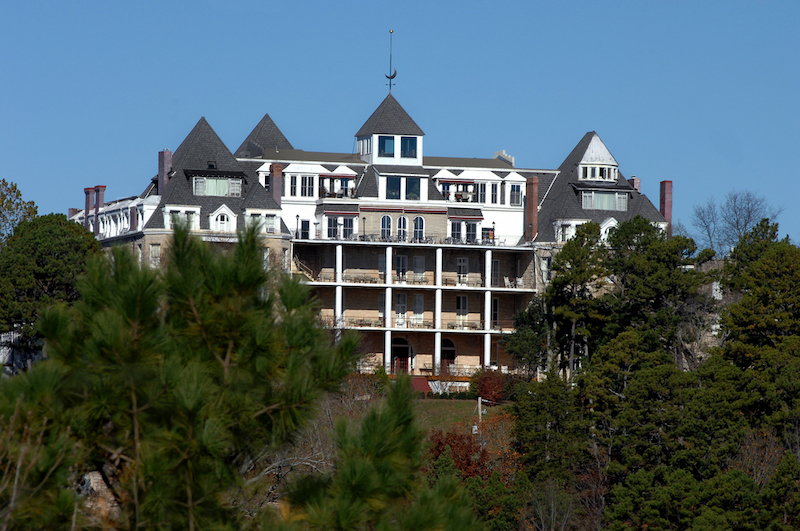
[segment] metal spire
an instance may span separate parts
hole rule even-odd
[[[389,81],[389,92],[391,93],[393,79],[396,77],[397,73],[396,68],[392,73],[392,44],[393,30],[390,30],[390,58],[389,69],[390,75],[385,76]]]

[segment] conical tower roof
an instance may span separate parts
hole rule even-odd
[[[424,132],[420,128],[402,107],[393,96],[390,92],[388,95],[356,134],[355,136],[360,138],[376,134],[410,135],[417,136],[423,136]]]
[[[213,162],[216,170],[229,171],[243,171],[236,159],[208,123],[202,116],[193,129],[173,154],[172,167],[174,171],[187,170],[202,170],[209,169],[209,163]]]
[[[264,152],[271,150],[292,149],[294,148],[267,113],[260,121],[236,151],[235,156],[240,158],[257,157],[263,156]]]

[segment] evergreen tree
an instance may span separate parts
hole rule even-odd
[[[356,338],[347,335],[334,347],[327,332],[317,327],[317,315],[306,287],[285,277],[272,279],[262,270],[261,248],[253,231],[244,234],[230,254],[221,254],[188,236],[186,230],[176,230],[164,276],[138,265],[126,250],[114,249],[111,257],[94,259],[79,287],[82,298],[72,308],[60,307],[46,312],[39,323],[51,360],[41,364],[16,386],[0,385],[0,418],[10,418],[10,405],[14,394],[25,396],[23,406],[36,419],[53,419],[45,437],[69,436],[75,444],[73,471],[99,473],[113,498],[114,511],[94,517],[118,528],[160,527],[189,529],[231,526],[235,519],[221,496],[237,484],[236,464],[269,444],[282,443],[309,421],[318,398],[337,387],[355,360]],[[62,523],[60,512],[38,505],[54,527]],[[10,518],[13,523],[30,511],[19,505]],[[45,393],[39,380],[49,380],[53,387]],[[68,459],[53,472],[64,475]]]
[[[322,476],[310,476],[295,482],[287,496],[288,505],[282,512],[284,529],[358,530],[362,529],[457,530],[481,529],[455,475],[447,474],[439,476],[432,487],[428,487],[420,474],[423,432],[415,423],[411,403],[413,394],[408,379],[404,378],[397,381],[388,394],[385,405],[368,413],[355,431],[342,420],[336,428],[337,457],[335,471]],[[262,525],[263,529],[274,529],[277,525],[274,519],[268,517]]]

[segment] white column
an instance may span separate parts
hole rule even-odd
[[[337,244],[335,248],[335,282],[340,283],[343,281],[343,247],[341,244]]]
[[[392,327],[392,322],[393,304],[392,298],[393,290],[390,286],[385,289],[385,305],[384,309],[385,327],[390,328]]]
[[[384,345],[384,367],[387,373],[391,373],[391,347],[392,333],[390,329],[385,332]]]
[[[442,329],[442,289],[435,289],[435,313],[434,317],[435,323],[434,322],[435,329]]]
[[[342,294],[343,286],[339,285],[335,287],[335,303],[334,307],[335,317],[335,328],[343,327],[342,316]]]
[[[491,334],[487,333],[484,336],[484,358],[483,362],[484,366],[489,366],[491,359]]]
[[[488,290],[484,294],[484,330],[491,330],[491,306],[492,292]]]
[[[491,277],[492,251],[488,249],[485,253],[484,282],[485,280],[484,286],[490,289],[491,285]]]
[[[387,245],[386,250],[386,260],[385,283],[388,284],[392,284],[393,275],[394,269],[394,264],[392,258],[392,247]],[[388,297],[387,302],[388,304]]]
[[[439,374],[441,366],[441,348],[442,332],[436,332],[435,335],[434,358],[434,374]]]
[[[440,247],[436,249],[435,260],[435,286],[442,286],[442,263],[443,249]]]

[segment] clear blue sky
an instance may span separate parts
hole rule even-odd
[[[692,207],[714,194],[719,203],[730,190],[753,190],[786,209],[779,219],[782,233],[800,241],[800,216],[793,203],[798,196],[797,158],[800,153],[800,2],[764,0],[629,2],[444,2],[408,0],[403,2],[218,1],[53,2],[4,2],[0,9],[0,66],[1,70],[0,143],[4,178],[17,182],[26,200],[35,200],[41,214],[83,206],[83,187],[105,184],[107,199],[140,194],[157,170],[157,151],[176,148],[202,115],[233,151],[267,112],[296,148],[314,151],[352,152],[354,134],[387,94],[389,28],[394,30],[394,64],[398,74],[393,94],[425,132],[425,154],[439,156],[488,157],[501,148],[516,157],[517,167],[556,169],[586,132],[596,130],[628,176],[639,176],[644,191],[657,206],[660,180],[674,181],[674,219],[688,225]]]

